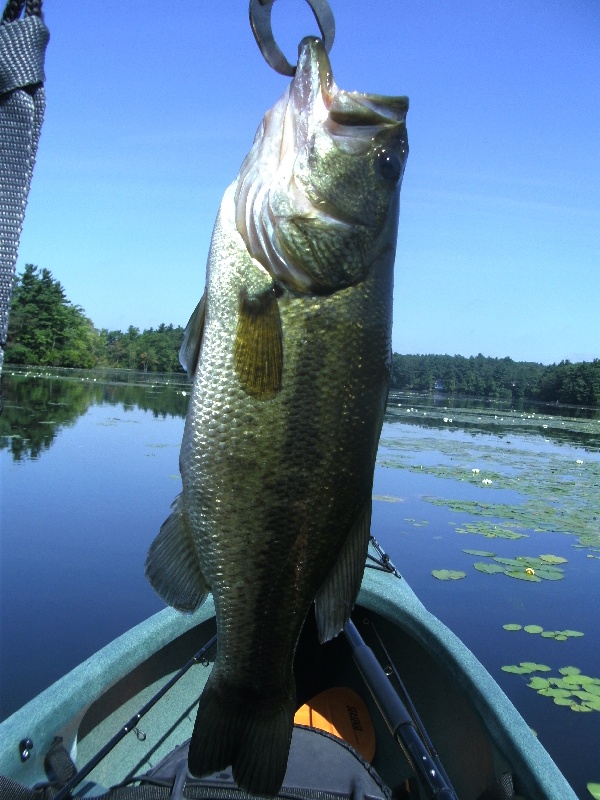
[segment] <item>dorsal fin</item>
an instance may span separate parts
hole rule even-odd
[[[196,370],[200,353],[204,328],[206,299],[206,291],[202,296],[199,302],[191,316],[186,327],[182,344],[179,353],[179,359],[182,366],[188,374],[188,378],[192,380]]]

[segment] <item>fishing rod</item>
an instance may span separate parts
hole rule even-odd
[[[421,782],[428,798],[432,800],[458,800],[457,795],[446,775],[425,745],[406,706],[390,683],[386,674],[371,649],[364,641],[350,618],[343,631],[352,649],[353,658],[394,739],[398,742],[411,767]]]
[[[427,749],[438,766],[438,770],[449,785],[451,784],[450,780],[444,768],[438,753],[425,728],[395,665],[391,658],[386,646],[372,620],[368,620],[370,627],[375,635],[386,659],[399,687],[404,702]]]
[[[64,800],[71,792],[113,749],[128,733],[136,729],[138,723],[147,713],[192,666],[201,662],[208,651],[217,642],[217,633],[143,706],[116,734],[115,734],[103,748],[99,751],[55,794],[51,800]]]

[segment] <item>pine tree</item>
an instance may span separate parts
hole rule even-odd
[[[51,272],[45,268],[40,271],[34,264],[27,264],[22,275],[17,278],[13,293],[7,340],[6,361],[10,363],[90,368],[96,365],[99,334],[79,306],[74,305],[68,300],[60,282],[54,279]]]

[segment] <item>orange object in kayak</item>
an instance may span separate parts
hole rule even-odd
[[[374,727],[367,708],[361,697],[354,691],[347,687],[335,687],[322,692],[317,695],[296,711],[294,719],[295,724],[305,725],[323,730],[334,735],[350,744],[367,762],[371,762],[374,756],[376,743]]]

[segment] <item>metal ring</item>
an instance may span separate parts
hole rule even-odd
[[[290,64],[274,40],[271,24],[271,12],[275,0],[250,0],[249,14],[251,27],[257,43],[267,63],[280,74],[291,76],[295,75],[296,67]],[[335,21],[327,0],[306,0],[312,11],[319,28],[325,49],[329,53],[333,44],[335,36]]]

